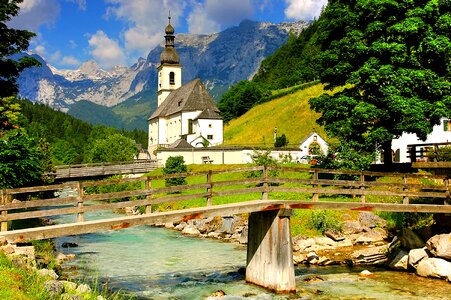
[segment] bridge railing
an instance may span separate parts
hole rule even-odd
[[[76,222],[85,222],[87,213],[98,211],[123,209],[127,207],[143,207],[142,212],[149,213],[164,210],[171,210],[254,200],[273,200],[290,201],[291,208],[356,209],[372,209],[398,211],[437,212],[451,212],[450,202],[449,180],[443,176],[372,172],[343,171],[294,167],[262,167],[258,166],[221,170],[212,170],[201,172],[103,180],[99,181],[76,182],[44,186],[1,190],[0,216],[1,230],[6,232],[8,222],[36,218],[47,218],[62,215],[76,215]],[[185,178],[188,184],[175,186],[166,186],[165,181],[172,178]]]

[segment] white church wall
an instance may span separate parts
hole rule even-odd
[[[199,128],[199,135],[201,135],[207,139],[211,146],[222,144],[223,140],[223,122],[222,120],[210,119],[199,119],[197,123]]]
[[[327,155],[328,149],[328,145],[327,143],[321,136],[314,132],[300,145],[300,148],[301,152],[299,158],[305,155],[310,155],[309,151],[309,147],[313,142],[317,142],[320,147],[321,147],[321,151],[323,155]]]

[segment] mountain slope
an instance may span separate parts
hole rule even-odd
[[[256,106],[240,117],[231,121],[224,127],[224,145],[243,145],[259,147],[273,147],[274,143],[274,130],[277,126],[277,131],[278,135],[285,134],[289,141],[289,147],[299,147],[300,142],[305,138],[313,131],[317,132],[326,139],[328,138],[323,128],[316,124],[316,120],[320,115],[310,110],[308,100],[313,97],[316,97],[324,93],[323,86],[319,84]]]

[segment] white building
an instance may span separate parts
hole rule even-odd
[[[402,163],[411,162],[410,158],[410,154],[408,150],[408,145],[416,145],[417,150],[422,151],[423,149],[425,154],[431,145],[432,144],[451,143],[451,119],[442,118],[440,124],[433,127],[433,131],[428,135],[426,141],[421,141],[415,134],[409,133],[403,133],[402,136],[392,141],[392,150],[394,158],[393,161]],[[417,159],[421,161],[422,157],[421,152],[417,154]],[[420,145],[424,145],[423,147]]]
[[[180,144],[180,140],[183,140],[193,147],[207,147],[222,144],[223,140],[223,120],[217,107],[200,79],[196,79],[182,86],[182,67],[179,61],[179,56],[174,46],[174,29],[170,23],[169,17],[169,23],[165,30],[165,48],[160,56],[160,65],[158,68],[158,108],[149,119],[148,149],[151,154],[158,148],[170,148]]]

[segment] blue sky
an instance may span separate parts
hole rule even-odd
[[[238,24],[245,19],[278,23],[287,21],[310,20],[319,15],[321,8],[327,4],[327,0],[161,0],[24,0],[19,14],[8,23],[10,27],[30,30],[37,33],[37,37],[33,39],[29,50],[39,54],[56,67],[62,69],[77,69],[85,60],[94,59],[106,70],[118,65],[130,65],[136,62],[138,57],[146,57],[149,51],[163,41],[164,29],[167,23],[168,11],[171,11],[172,23],[178,33],[187,33],[210,34]]]

